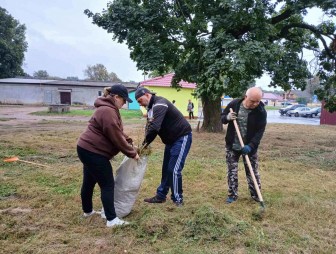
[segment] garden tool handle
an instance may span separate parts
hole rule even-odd
[[[19,161],[31,164],[45,167],[50,167],[47,165],[37,163],[24,160],[18,159],[18,161]]]
[[[263,199],[260,191],[259,186],[256,180],[251,163],[249,158],[247,154],[246,153],[245,158],[246,162],[248,166],[250,173],[252,177],[255,188],[260,202],[263,203]],[[242,139],[242,138],[237,121],[234,118],[233,123],[238,137],[241,147],[244,147],[244,143]],[[234,112],[232,108],[230,108],[230,112],[232,113]]]

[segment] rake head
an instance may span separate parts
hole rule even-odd
[[[12,162],[17,161],[20,159],[17,157],[10,157],[12,158],[7,158],[2,161],[6,162]]]

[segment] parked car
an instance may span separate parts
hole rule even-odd
[[[294,116],[297,117],[305,115],[307,112],[311,110],[311,108],[307,107],[300,107],[296,108],[297,109],[287,111],[286,115],[290,116]]]
[[[287,106],[292,105],[292,103],[285,101],[286,102],[282,102],[281,105],[283,106]]]
[[[287,112],[287,111],[296,109],[296,108],[300,107],[304,107],[307,105],[301,104],[298,104],[294,105],[290,105],[284,108],[280,108],[279,111],[279,112],[281,115],[285,115]]]
[[[312,108],[310,111],[306,112],[303,116],[310,117],[318,116],[319,113],[321,113],[321,107],[314,107],[316,108]]]

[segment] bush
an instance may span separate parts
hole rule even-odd
[[[307,99],[303,97],[299,97],[299,99],[298,97],[296,101],[300,104],[301,104],[307,105]]]

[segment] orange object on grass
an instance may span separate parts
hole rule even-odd
[[[17,157],[13,157],[5,159],[2,161],[7,162],[12,162],[17,161],[20,159]]]
[[[19,159],[16,155],[15,157],[8,158],[3,160],[5,162],[10,162],[19,161],[27,163],[36,165],[45,167],[49,167],[46,165],[37,163],[24,160]]]

